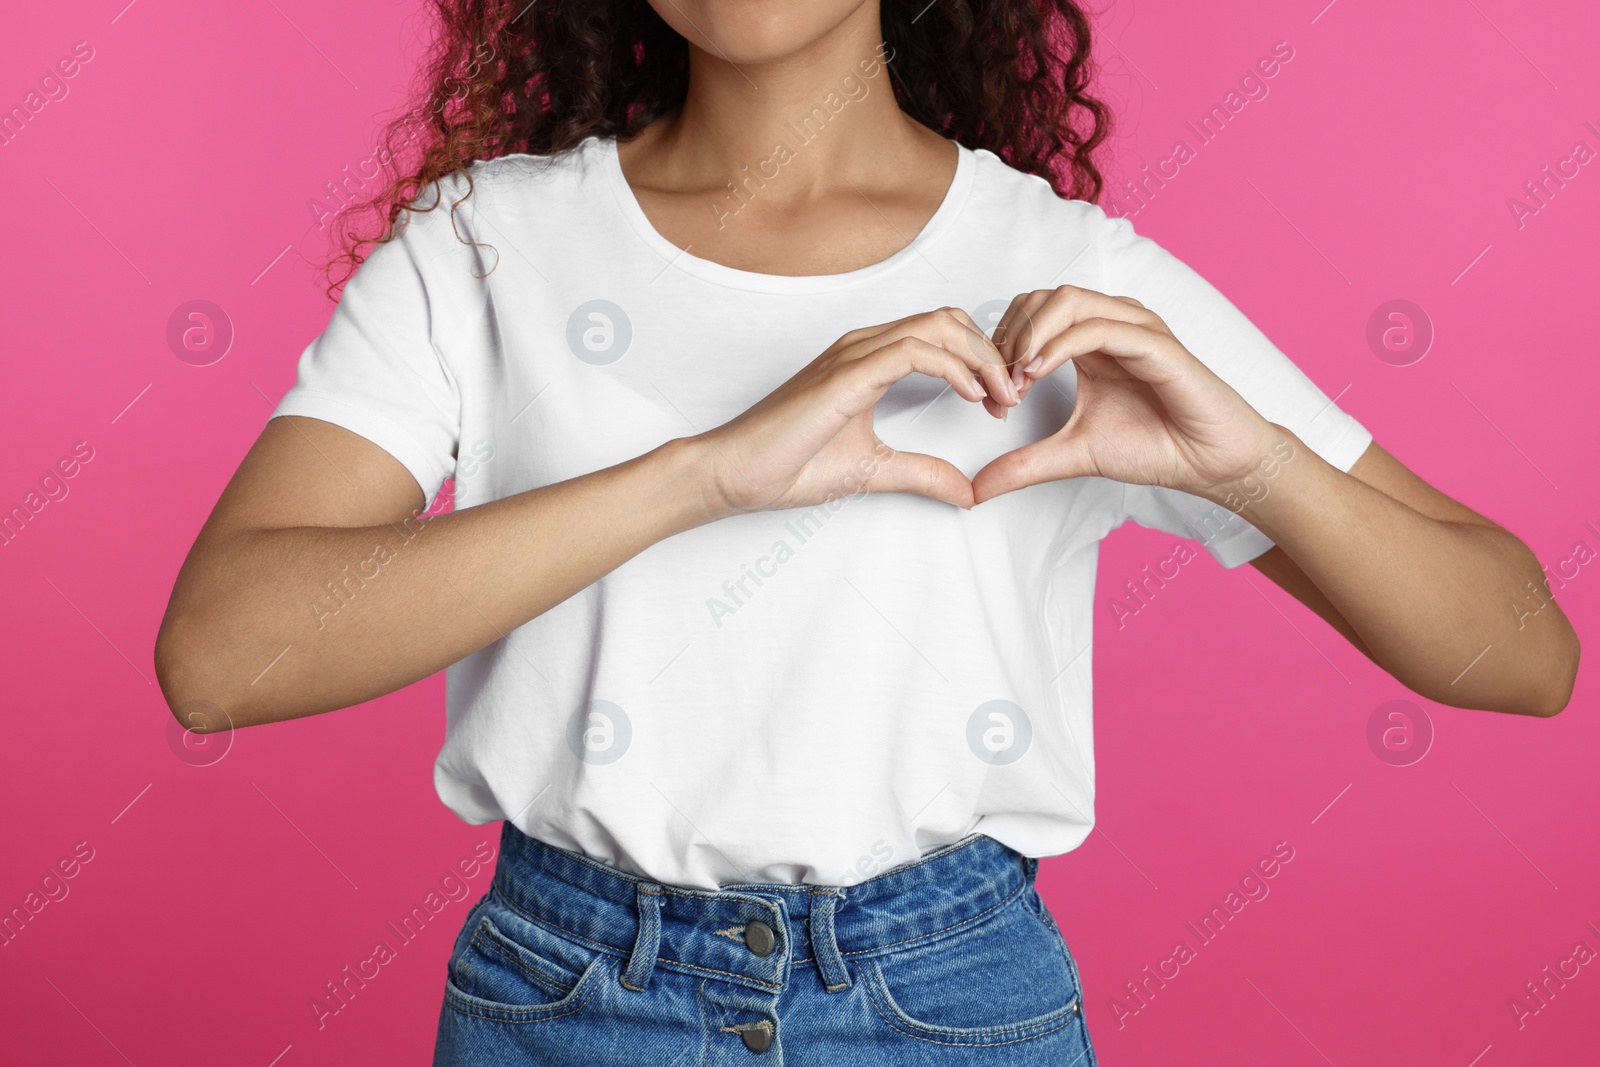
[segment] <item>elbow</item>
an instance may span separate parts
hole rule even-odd
[[[1546,677],[1544,686],[1545,698],[1532,712],[1539,717],[1546,718],[1555,716],[1567,707],[1574,691],[1581,653],[1581,643],[1575,631],[1568,625],[1567,635],[1553,671]]]
[[[176,617],[169,611],[158,632],[153,657],[157,682],[169,710],[176,721],[186,729],[198,734],[217,733],[240,725],[237,709],[225,708],[226,700],[222,698],[214,682],[206,676],[205,664],[212,659],[195,639],[196,627],[182,617]]]
[[[169,710],[181,722],[183,718],[179,709],[192,701],[197,687],[194,666],[197,658],[191,654],[186,636],[191,628],[181,619],[175,616],[170,607],[157,632],[153,656],[156,679]]]
[[[1565,709],[1570,701],[1571,688],[1547,698],[1542,702],[1531,707],[1529,713],[1535,717],[1544,718],[1550,718],[1555,716]]]

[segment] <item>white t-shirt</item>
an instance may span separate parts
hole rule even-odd
[[[910,494],[855,494],[822,506],[728,517],[663,540],[512,633],[447,668],[448,731],[434,771],[439,797],[470,824],[509,819],[528,834],[657,881],[706,888],[743,880],[851,885],[976,830],[1037,858],[1074,849],[1092,830],[1094,783],[1090,642],[1098,541],[1127,520],[1197,540],[1226,568],[1258,556],[1271,542],[1229,509],[1180,492],[1084,477],[1029,487],[966,510]],[[396,456],[430,497],[453,475],[458,510],[596,471],[730,420],[776,388],[847,331],[948,305],[967,309],[987,330],[1016,293],[1069,283],[1139,300],[1266,418],[1289,428],[1332,465],[1347,471],[1372,440],[1213,286],[1122,218],[1055,192],[986,151],[964,149],[944,202],[908,248],[850,273],[794,277],[745,272],[681,251],[653,229],[622,175],[614,140],[593,138],[560,157],[513,155],[471,165],[474,193],[454,212],[467,187],[459,175],[443,182],[444,206],[415,216],[399,239],[376,247],[349,282],[327,328],[301,355],[297,381],[272,414],[310,416],[344,426]],[[1057,431],[1070,414],[1076,378],[1070,363],[1036,386],[1004,422],[919,373],[893,386],[876,408],[877,433],[891,447],[943,456],[970,477],[994,456]]]

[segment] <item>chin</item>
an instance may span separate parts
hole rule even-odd
[[[664,0],[649,0],[654,11],[691,44],[715,57],[739,66],[760,66],[793,57],[841,26],[849,19],[871,12],[876,22],[877,4],[867,0]]]

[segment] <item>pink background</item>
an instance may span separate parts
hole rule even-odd
[[[374,116],[397,106],[419,35],[418,3],[100,1],[12,7],[0,38],[0,103],[9,107],[81,39],[95,56],[0,154],[7,233],[0,265],[7,381],[0,504],[15,504],[81,440],[95,455],[0,555],[7,624],[8,725],[0,781],[4,819],[0,909],[16,908],[81,841],[94,855],[0,954],[6,1062],[260,1065],[428,1062],[450,943],[487,872],[319,1031],[310,1001],[499,828],[464,826],[434,798],[430,767],[443,731],[442,676],[342,713],[240,732],[223,760],[201,767],[176,756],[151,661],[154,636],[177,569],[218,494],[293,376],[295,358],[331,313],[310,267],[324,245],[306,202],[373,148]],[[1582,677],[1570,708],[1552,721],[1453,709],[1415,698],[1253,570],[1192,562],[1119,631],[1109,603],[1124,581],[1172,552],[1173,538],[1129,525],[1104,545],[1097,610],[1099,827],[1080,850],[1045,862],[1041,880],[1083,969],[1090,1027],[1103,1064],[1565,1065],[1597,1061],[1600,963],[1590,962],[1520,1028],[1507,1001],[1583,943],[1600,950],[1594,691]],[[1600,165],[1589,163],[1519,228],[1507,201],[1580,140],[1600,149],[1600,11],[1585,3],[1161,2],[1116,4],[1100,16],[1105,92],[1122,118],[1112,173],[1129,178],[1186,139],[1196,154],[1136,215],[1136,225],[1208,276],[1383,444],[1435,485],[1508,526],[1555,572],[1560,603],[1584,634],[1600,603],[1600,566],[1566,563],[1578,542],[1600,549],[1593,317]],[[1295,856],[1221,934],[1120,1025],[1112,999],[1171,946],[1280,840]],[[193,298],[219,303],[237,332],[226,358],[201,368],[176,359],[164,338],[169,314]],[[1434,725],[1434,746],[1419,763],[1393,767],[1368,748],[1367,721],[1383,702],[1408,697]],[[1437,336],[1419,363],[1391,366],[1367,347],[1368,316],[1397,297],[1422,306]],[[1214,142],[1199,147],[1188,128],[1281,40],[1295,53]]]

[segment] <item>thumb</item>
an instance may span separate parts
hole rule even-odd
[[[1000,455],[980,470],[972,480],[974,502],[978,503],[1027,486],[1067,478],[1097,475],[1098,470],[1086,444],[1076,435],[1052,436]]]
[[[968,509],[975,503],[972,484],[962,472],[948,461],[921,453],[894,451],[878,467],[866,485],[870,492],[898,492],[922,495]]]

